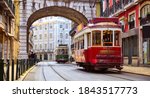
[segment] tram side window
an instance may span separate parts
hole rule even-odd
[[[87,36],[87,42],[88,46],[91,46],[91,33],[88,33]]]
[[[75,43],[75,49],[78,50],[78,42],[76,38]]]
[[[81,49],[84,49],[84,40],[82,38],[81,43]]]
[[[93,42],[92,40],[93,43],[91,44],[96,45],[101,45],[101,31],[93,31],[93,37],[92,35]]]
[[[103,46],[112,46],[113,44],[112,45],[113,41],[113,31],[109,30],[110,31],[107,30],[105,31],[103,31]]]
[[[114,41],[115,41],[114,44],[115,46],[119,46],[119,36],[120,32],[119,31],[115,31],[114,38],[115,38]]]

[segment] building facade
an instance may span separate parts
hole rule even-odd
[[[0,3],[0,59],[4,59],[5,62],[8,59],[14,59],[14,49],[15,39],[16,41],[15,36],[15,8],[14,4],[12,0],[1,0]]]
[[[150,1],[148,0],[103,0],[103,16],[106,17],[117,17],[119,18],[123,33],[122,34],[122,43],[124,60],[124,64],[138,65],[142,64],[146,64],[150,63],[150,45],[149,40],[150,20],[148,16],[150,12]]]
[[[69,31],[71,30],[71,21],[67,19],[60,17],[45,17],[47,18],[43,18],[38,20],[33,24],[31,28],[33,29],[33,44],[34,42],[33,52],[36,53],[38,59],[43,60],[55,60],[55,50],[59,45],[60,44],[67,44],[69,49],[69,55],[70,53],[70,49],[71,51],[70,46],[71,48],[70,44],[71,39],[69,35]]]

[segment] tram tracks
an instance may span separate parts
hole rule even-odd
[[[60,76],[58,77],[65,81],[71,81],[69,80],[64,77],[63,78],[63,74],[62,76],[57,70],[56,72],[55,68],[53,68],[53,65],[48,65],[49,68],[58,76]],[[44,70],[44,67],[42,67],[42,74],[44,78],[44,81],[49,81],[46,77]],[[50,78],[50,77],[49,76],[49,78]]]
[[[66,65],[62,66],[48,63],[43,63],[43,64],[36,66],[30,71],[29,72],[24,78],[23,80],[28,81],[28,80],[31,81],[83,81],[81,80],[86,81],[84,80],[91,81],[104,81],[102,80],[107,81],[108,80],[115,81],[135,81],[142,80],[143,77],[138,76],[138,75],[136,76],[132,74],[126,73],[123,72],[119,73],[115,70],[110,70],[106,72],[88,72],[82,69],[78,69],[73,67],[74,66],[64,66]]]
[[[110,76],[115,78],[124,79],[126,81],[136,81],[131,79],[130,79],[119,76],[116,76],[112,74],[113,75],[107,74],[108,75],[105,74],[103,75]]]

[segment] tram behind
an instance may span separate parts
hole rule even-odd
[[[120,70],[124,67],[122,67],[123,63],[122,57],[121,38],[121,33],[122,31],[120,27],[118,18],[98,18],[91,20],[92,24],[88,24],[88,25],[84,27],[80,30],[77,29],[74,38],[75,45],[74,58],[77,64],[78,65],[85,68],[87,71],[94,70],[105,70],[109,68],[116,68]],[[79,28],[83,26],[80,26],[76,28]]]
[[[56,62],[61,63],[66,63],[68,60],[68,46],[65,44],[60,44],[56,49]]]

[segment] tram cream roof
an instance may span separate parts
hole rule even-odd
[[[99,25],[103,26],[105,25],[109,26],[107,25],[112,26],[116,26],[118,25],[113,22],[103,22],[95,24],[96,26]]]
[[[98,23],[89,25],[81,30],[81,31],[75,34],[74,38],[76,38],[82,35],[86,32],[87,32],[87,33],[92,31],[93,30],[106,30],[107,27],[107,29],[111,28],[113,30],[117,30],[121,31],[121,29],[118,24],[117,24],[113,22],[102,22]]]

